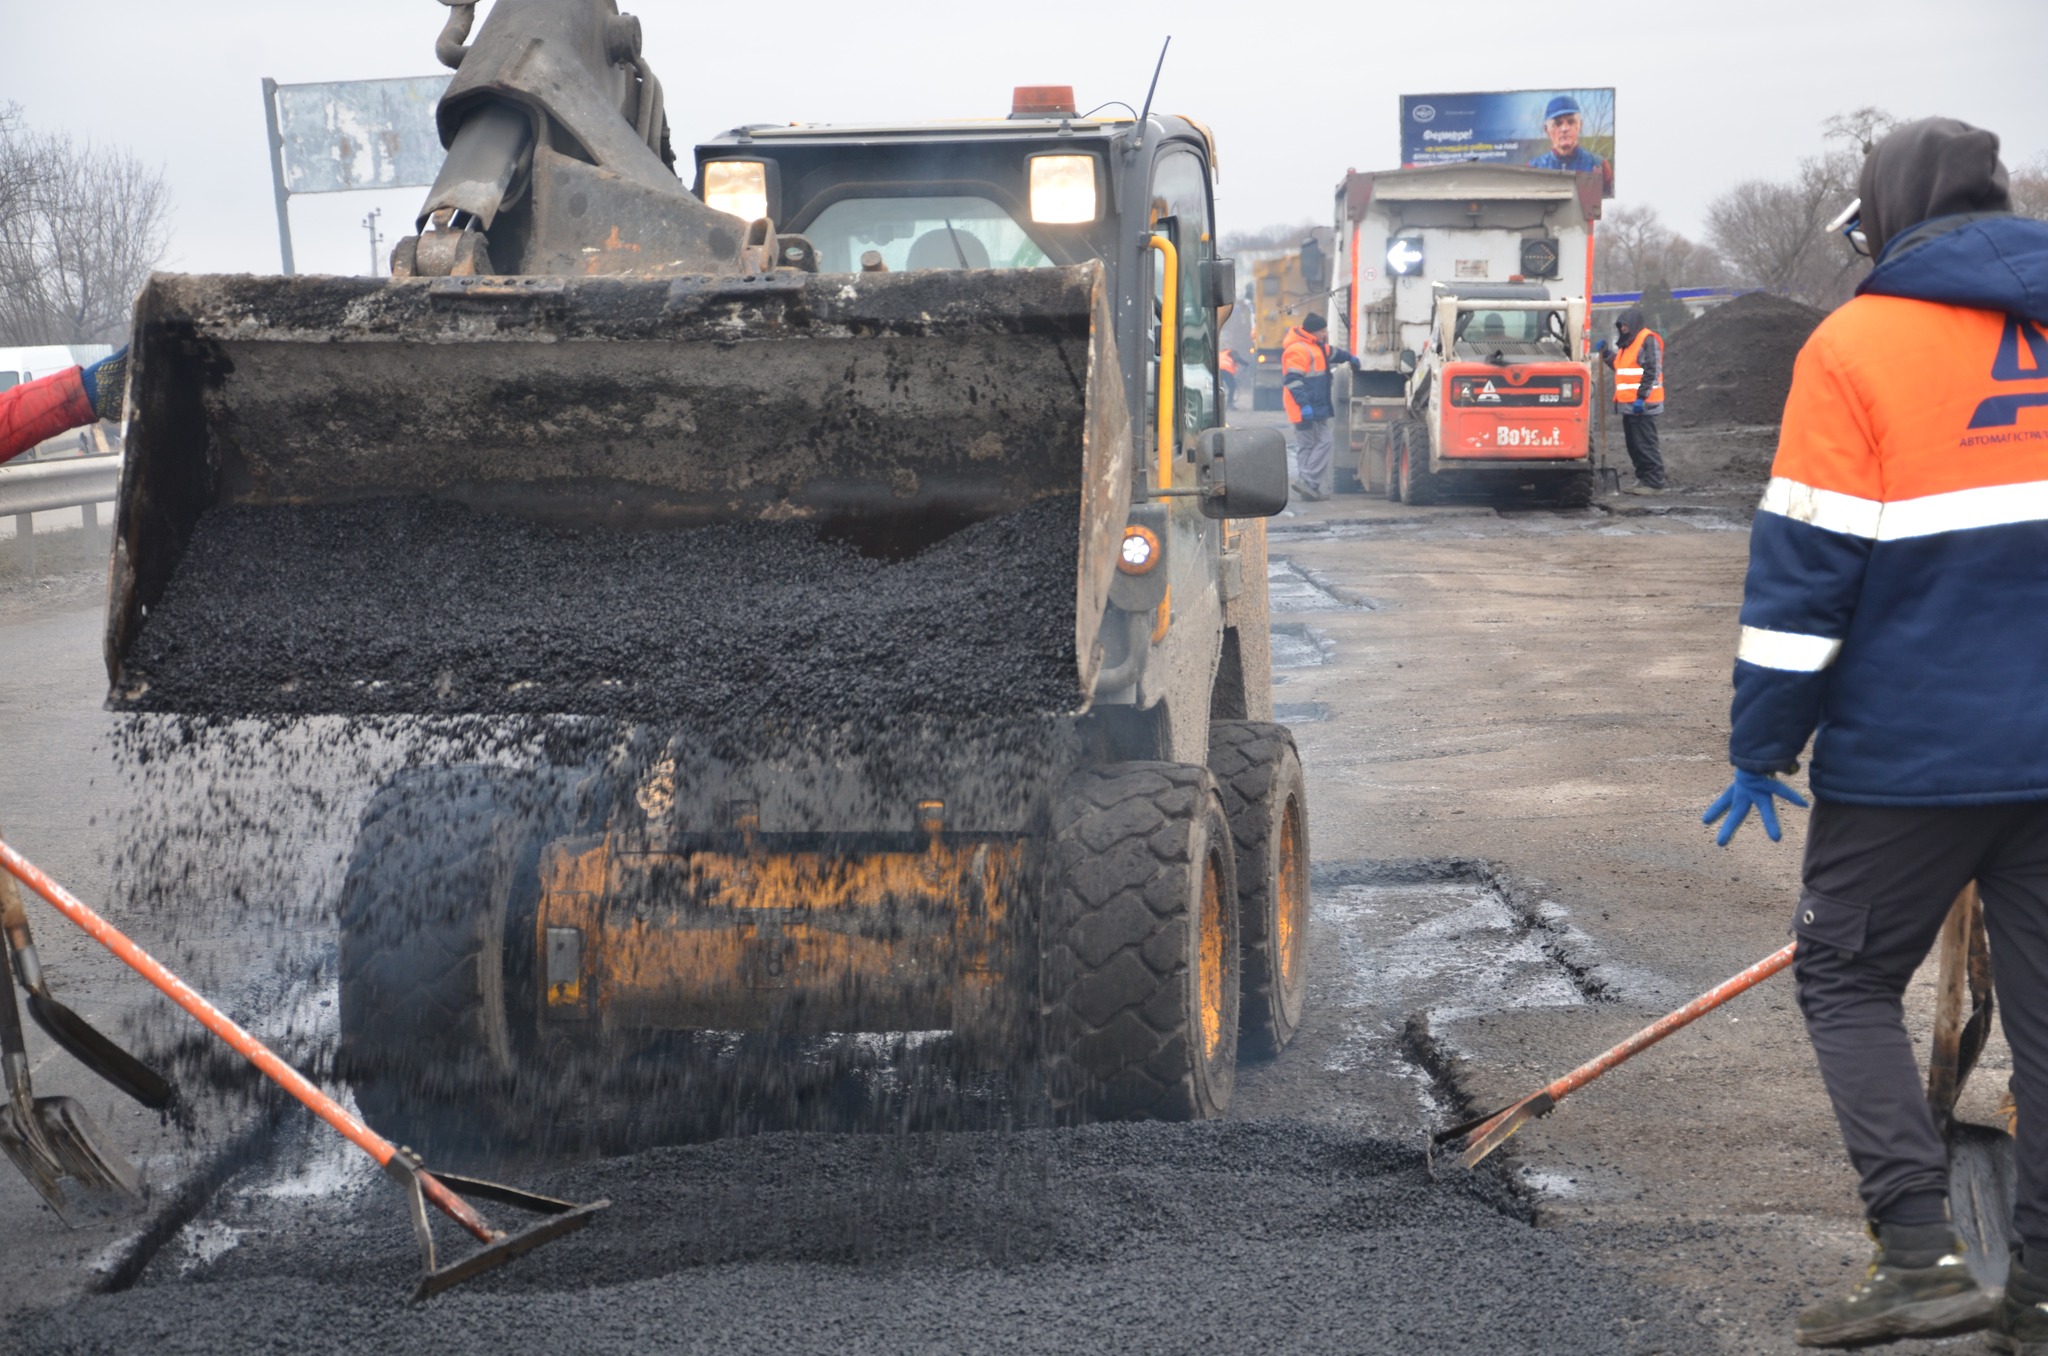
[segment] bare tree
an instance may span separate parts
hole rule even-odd
[[[1305,221],[1294,224],[1272,224],[1257,229],[1222,233],[1219,239],[1219,249],[1227,255],[1254,250],[1291,249],[1299,247],[1303,240],[1313,235],[1327,246],[1331,236],[1331,228]]]
[[[0,341],[22,345],[118,341],[127,331],[133,297],[168,244],[169,194],[161,173],[123,151],[77,145],[63,134],[38,134],[25,126],[17,106],[0,110]]]
[[[1861,156],[1867,156],[1884,136],[1901,124],[1902,120],[1885,110],[1872,106],[1865,106],[1846,113],[1832,115],[1823,121],[1823,135],[1825,139],[1845,141]]]
[[[2048,222],[2048,152],[2044,152],[2033,160],[2010,172],[2010,192],[2014,209],[2017,213]]]
[[[1827,309],[1839,304],[1852,293],[1865,265],[1843,241],[1827,232],[1825,226],[1853,197],[1862,154],[1844,149],[1807,157],[1790,181],[1750,180],[1726,191],[1712,202],[1707,213],[1709,239],[1732,270],[1734,281],[1786,294]]]
[[[1654,207],[1614,207],[1597,224],[1595,291],[1637,291],[1661,283],[1669,287],[1700,287],[1717,285],[1725,279],[1726,268],[1713,248],[1694,242],[1665,225]]]

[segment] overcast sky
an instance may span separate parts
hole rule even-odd
[[[1007,5],[907,0],[872,6],[781,0],[764,3],[625,0],[643,21],[646,54],[664,83],[677,147],[741,122],[906,120],[1004,114],[1013,84],[1072,83],[1083,108],[1114,98],[1140,103],[1161,39],[1174,37],[1156,104],[1207,121],[1218,138],[1223,229],[1329,217],[1332,188],[1344,171],[1396,164],[1398,95],[1539,87],[1617,86],[1617,201],[1656,206],[1675,227],[1697,234],[1710,199],[1743,178],[1784,176],[1820,146],[1823,117],[1870,103],[1904,116],[1949,114],[2000,133],[2010,166],[2048,153],[2048,0],[1764,0],[1536,5],[1524,0],[1128,5],[1052,0]],[[87,5],[0,1],[0,102],[18,102],[32,125],[124,147],[164,169],[177,203],[167,269],[275,272],[278,251],[259,84],[435,74],[432,43],[446,12],[436,0],[94,0]],[[365,272],[370,261],[363,215],[381,207],[387,241],[408,229],[424,190],[296,198],[293,233],[301,271]]]

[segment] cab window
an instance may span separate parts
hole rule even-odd
[[[1171,149],[1155,164],[1151,208],[1154,230],[1163,230],[1172,240],[1179,255],[1178,304],[1178,406],[1181,413],[1175,439],[1185,444],[1196,432],[1219,423],[1216,366],[1218,351],[1215,311],[1205,304],[1200,284],[1202,262],[1216,257],[1206,172],[1202,158],[1190,149]],[[1163,304],[1163,280],[1154,257],[1154,304]]]
[[[1001,206],[984,196],[843,197],[822,209],[802,230],[818,252],[820,272],[859,272],[863,254],[875,250],[892,273],[937,268],[1000,269],[1049,267],[1052,261]]]

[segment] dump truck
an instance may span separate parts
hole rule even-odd
[[[1485,447],[1444,445],[1425,408],[1448,350],[1442,347],[1440,306],[1447,293],[1479,299],[1485,289],[1511,288],[1499,296],[1520,302],[1549,300],[1559,315],[1583,315],[1590,277],[1592,230],[1601,208],[1599,176],[1470,162],[1346,175],[1335,191],[1336,260],[1333,274],[1345,294],[1332,313],[1333,341],[1361,358],[1361,372],[1341,371],[1335,381],[1339,446],[1348,449],[1357,484],[1339,486],[1400,496],[1398,441],[1407,447],[1425,492],[1457,492],[1579,500],[1593,482],[1589,442],[1550,446],[1544,439]],[[1589,368],[1582,317],[1562,352],[1535,332],[1523,338],[1541,349],[1517,354],[1512,375],[1527,375],[1526,363],[1537,358]]]
[[[586,1096],[564,1070],[660,1069],[717,1036],[772,1050],[909,1033],[982,1069],[1031,1069],[1025,1086],[1059,1117],[1207,1118],[1227,1106],[1239,1052],[1277,1052],[1302,1018],[1309,840],[1300,758],[1271,705],[1264,521],[1286,503],[1285,453],[1277,432],[1221,426],[1217,330],[1235,295],[1232,261],[1214,256],[1213,136],[1189,117],[1083,117],[1066,87],[1020,87],[1009,116],[902,125],[751,124],[702,142],[679,166],[638,23],[608,0],[499,0],[473,41],[469,5],[452,9],[435,50],[456,72],[437,111],[447,159],[386,279],[155,275],[140,294],[106,648],[114,709],[175,712],[231,698],[250,713],[439,716],[514,711],[570,721],[578,754],[415,768],[381,788],[365,810],[338,900],[340,1061],[370,1122],[415,1146],[462,1127],[516,1138]],[[794,638],[774,599],[821,596],[805,577],[772,598],[712,581],[724,551],[766,535],[853,574]],[[1059,667],[1061,694],[995,712],[942,707],[962,653],[980,669]],[[517,585],[549,553],[597,551],[621,571],[654,557],[676,562],[582,603]],[[508,618],[459,644],[410,620],[446,572],[472,577]],[[340,551],[342,579],[269,615],[249,602],[270,564],[236,554],[254,539],[311,571]],[[1034,578],[958,545],[1024,514],[1064,545]],[[647,673],[644,656],[687,641],[724,686],[716,719],[694,671]],[[1044,616],[1052,639],[1013,654],[968,632]],[[948,611],[896,582],[957,559]],[[669,598],[699,606],[687,637],[647,624]],[[879,683],[919,717],[840,699]],[[183,672],[195,654],[228,655],[231,682]],[[733,668],[740,637],[781,646],[753,670]],[[449,628],[474,627],[481,604],[447,611]],[[905,673],[862,672],[867,646]]]

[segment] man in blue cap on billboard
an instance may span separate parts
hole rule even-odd
[[[1544,128],[1551,149],[1529,162],[1531,168],[1580,172],[1600,172],[1603,176],[1603,187],[1611,187],[1612,170],[1608,162],[1581,146],[1582,110],[1574,95],[1560,93],[1550,99],[1544,112]]]

